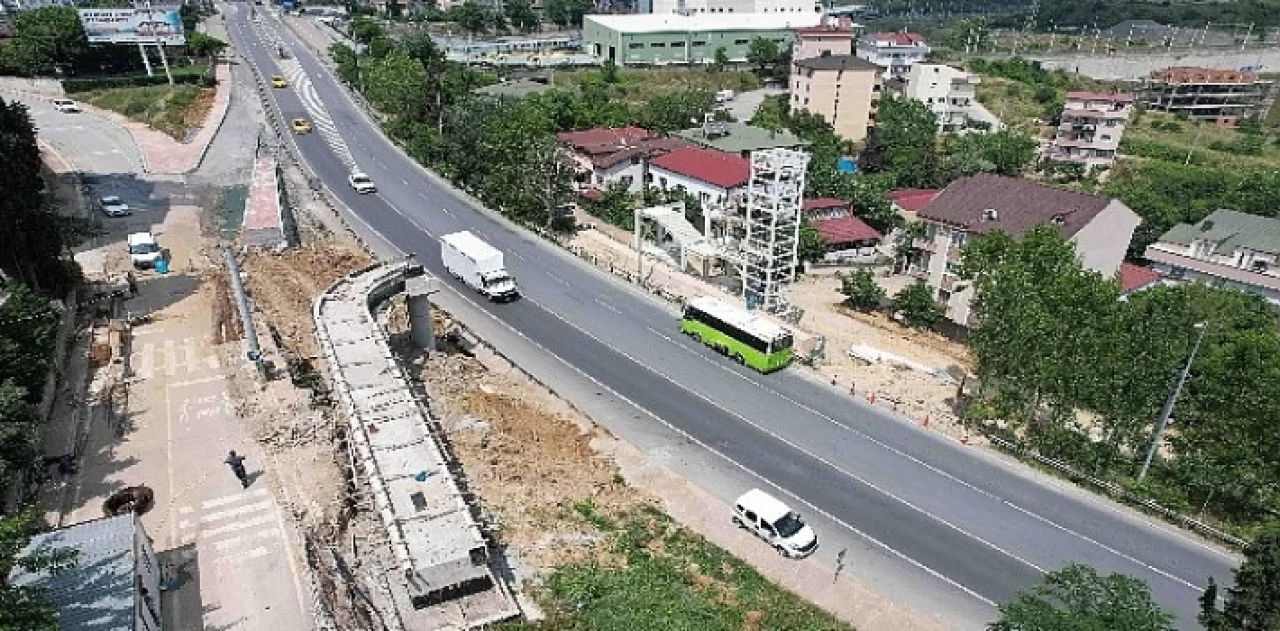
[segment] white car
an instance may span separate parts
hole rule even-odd
[[[349,175],[349,183],[354,190],[361,194],[371,193],[375,193],[377,189],[371,178],[367,175],[358,171]]]
[[[76,113],[81,112],[81,110],[75,101],[67,99],[56,99],[52,102],[55,109],[60,112],[67,113]]]
[[[812,528],[803,522],[800,516],[780,501],[759,489],[753,489],[743,494],[735,503],[732,519],[733,523],[751,532],[775,548],[782,556],[799,559],[810,555],[818,548],[818,540]]]
[[[99,205],[103,213],[109,217],[121,217],[133,214],[130,208],[119,196],[106,196],[99,199]]]
[[[139,269],[151,268],[155,266],[156,262],[162,258],[164,254],[153,234],[149,232],[130,233],[127,238],[128,249],[133,266]]]

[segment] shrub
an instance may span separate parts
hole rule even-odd
[[[67,94],[73,94],[106,89],[168,85],[168,79],[162,75],[154,76],[133,76],[69,79],[61,81],[62,87]],[[197,85],[201,87],[212,87],[216,85],[216,80],[211,74],[175,74],[173,77],[175,84],[188,85]]]

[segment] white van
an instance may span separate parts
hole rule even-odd
[[[817,536],[810,527],[802,521],[801,517],[780,501],[759,489],[753,489],[744,494],[735,502],[732,520],[735,524],[748,530],[777,549],[781,555],[791,558],[804,558],[813,553],[818,547]]]
[[[152,233],[148,232],[130,233],[127,238],[129,254],[134,267],[140,269],[154,267],[155,263],[163,256],[163,252]]]
[[[55,109],[60,112],[65,113],[77,113],[81,111],[77,103],[74,101],[67,99],[54,99],[52,102]]]

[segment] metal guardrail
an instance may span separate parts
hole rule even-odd
[[[1165,507],[1149,499],[1140,497],[1122,486],[1084,473],[1064,462],[1043,456],[1033,450],[1015,444],[996,436],[987,436],[992,444],[1006,451],[1016,455],[1028,457],[1037,462],[1061,472],[1074,481],[1085,483],[1129,504],[1156,514],[1173,523],[1239,549],[1249,548],[1250,543],[1196,519]]]

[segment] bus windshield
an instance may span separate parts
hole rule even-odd
[[[770,352],[776,352],[788,349],[792,347],[793,343],[792,335],[788,334],[783,335],[774,339],[770,346]]]

